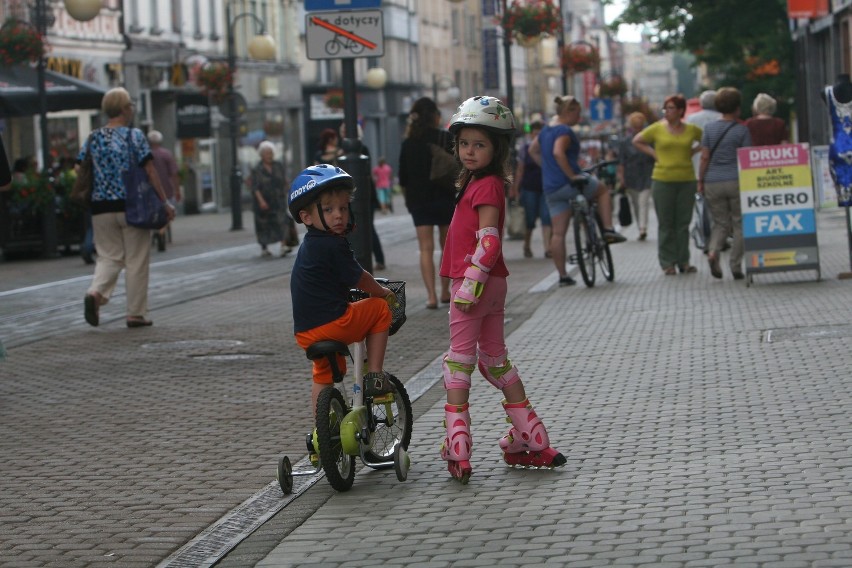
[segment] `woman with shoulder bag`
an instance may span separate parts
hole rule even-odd
[[[129,127],[134,117],[134,105],[128,92],[120,87],[109,90],[103,97],[101,107],[108,119],[107,124],[94,132],[81,149],[77,159],[80,164],[90,152],[92,161],[93,179],[89,206],[91,211],[95,246],[98,252],[93,279],[84,300],[84,313],[87,323],[93,326],[99,325],[99,309],[110,300],[122,268],[125,272],[127,304],[126,311],[126,324],[128,328],[149,327],[153,323],[146,318],[148,310],[147,302],[151,237],[151,230],[128,225],[125,213],[126,192],[122,175],[131,168],[131,160],[134,155],[160,199],[165,203],[168,221],[174,220],[175,209],[168,201],[154,165],[149,144],[143,131]]]
[[[438,226],[439,242],[443,252],[449,226],[455,207],[454,194],[444,190],[430,180],[431,161],[431,145],[442,145],[448,153],[452,154],[452,138],[449,133],[439,128],[441,117],[440,111],[434,101],[427,97],[422,97],[415,102],[410,111],[399,160],[399,180],[404,192],[405,202],[415,225],[419,245],[420,267],[427,293],[427,309],[438,309],[438,299],[435,282],[436,274],[434,259],[434,228]],[[441,277],[440,300],[442,304],[450,304],[449,279]]]
[[[707,124],[702,136],[698,186],[698,192],[704,195],[713,220],[708,250],[708,263],[713,277],[721,279],[720,256],[728,235],[733,234],[729,263],[733,279],[743,279],[742,262],[744,251],[737,156],[738,148],[752,146],[752,141],[749,129],[738,121],[741,108],[741,94],[736,88],[724,87],[716,93],[715,106],[723,114],[720,120]]]

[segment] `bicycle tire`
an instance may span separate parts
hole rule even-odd
[[[587,287],[593,287],[595,283],[595,259],[592,241],[587,217],[585,213],[579,212],[575,214],[574,223],[574,234],[577,253],[577,263],[579,267],[582,278]]]
[[[330,484],[334,489],[341,492],[349,490],[353,485],[355,473],[355,457],[344,454],[341,441],[340,425],[348,411],[342,395],[337,388],[330,387],[322,390],[317,400],[316,417],[317,439],[321,465]]]
[[[393,459],[395,445],[400,444],[403,449],[407,449],[410,442],[413,423],[412,409],[409,396],[402,382],[391,374],[390,379],[394,387],[393,394],[394,402],[374,404],[371,398],[366,399],[370,432],[372,440],[372,449],[364,454],[367,461],[375,463],[380,462],[386,462]],[[389,417],[393,418],[392,422]]]
[[[601,268],[601,272],[607,281],[612,282],[615,276],[614,265],[609,244],[604,238],[601,231],[601,222],[595,221],[590,228],[594,234],[594,239],[595,257]]]

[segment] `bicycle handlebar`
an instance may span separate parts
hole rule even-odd
[[[618,160],[602,160],[592,165],[582,169],[582,173],[592,173],[605,167],[619,164]]]

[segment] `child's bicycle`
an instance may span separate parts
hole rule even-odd
[[[366,352],[364,339],[355,344],[351,354],[348,345],[338,341],[327,340],[314,343],[307,348],[306,355],[312,360],[326,356],[330,362],[335,385],[323,390],[318,397],[316,411],[316,427],[313,433],[307,436],[306,445],[314,469],[294,472],[287,456],[280,457],[278,464],[278,482],[284,494],[291,494],[293,487],[293,476],[313,476],[322,469],[332,487],[338,491],[347,491],[353,486],[355,472],[355,456],[359,456],[364,465],[377,470],[394,468],[399,481],[405,481],[410,467],[410,461],[407,451],[411,436],[413,418],[410,400],[403,384],[396,377],[389,375],[393,388],[388,394],[371,397],[364,395],[363,372]],[[390,335],[395,334],[405,321],[405,282],[376,279],[394,293],[398,302],[391,306],[392,318]],[[353,360],[354,381],[349,402],[345,401],[344,373],[340,371],[335,357],[340,354]],[[350,290],[350,302],[368,297],[361,290]]]
[[[603,236],[601,230],[602,225],[598,214],[596,201],[587,200],[582,192],[588,182],[584,180],[571,182],[581,191],[572,201],[572,205],[576,254],[569,255],[569,262],[578,265],[584,282],[588,287],[594,287],[596,276],[596,264],[598,264],[606,280],[612,282],[615,276],[612,257],[609,245]],[[582,171],[588,174],[617,162],[611,161],[602,161]]]

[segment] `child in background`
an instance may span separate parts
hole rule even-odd
[[[448,470],[454,478],[466,484],[472,472],[470,461],[472,445],[468,399],[472,373],[478,361],[479,370],[492,385],[502,390],[505,399],[502,403],[512,425],[508,433],[499,443],[507,464],[538,467],[554,467],[566,464],[566,458],[550,446],[546,429],[529,402],[517,370],[508,358],[504,335],[504,318],[508,271],[504,262],[500,238],[505,220],[505,187],[510,183],[509,154],[515,124],[512,112],[495,97],[477,96],[462,103],[451,120],[450,131],[454,134],[456,155],[463,167],[458,184],[461,189],[448,233],[440,274],[452,279],[452,301],[449,314],[450,348],[443,362],[444,385],[447,391],[445,410],[447,434],[441,449],[442,458],[448,461]]]
[[[291,276],[291,294],[296,342],[304,349],[320,340],[335,340],[350,344],[366,338],[368,363],[364,381],[365,396],[372,397],[390,392],[394,386],[382,369],[391,321],[389,303],[396,300],[391,291],[377,282],[356,260],[345,235],[352,230],[350,202],[355,189],[353,179],[343,170],[327,163],[305,168],[292,182],[288,196],[289,209],[295,221],[307,225],[307,230],[293,266]],[[328,360],[322,357],[313,362],[312,409],[315,413],[317,398],[322,390],[333,385],[332,374]],[[347,294],[354,287],[370,294],[370,298],[350,303]],[[345,359],[338,354],[338,368],[345,372]]]
[[[378,164],[373,168],[372,173],[377,192],[381,212],[385,214],[391,211],[391,192],[393,172],[391,167],[386,162],[385,158],[382,157],[378,159]]]

